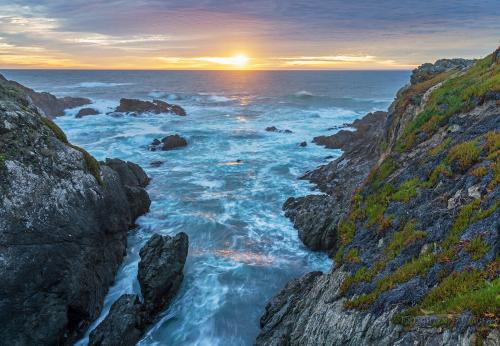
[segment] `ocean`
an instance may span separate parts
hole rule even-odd
[[[79,119],[75,118],[78,108],[67,111],[66,115],[54,120],[66,133],[71,142],[84,148],[100,160],[109,157],[132,161],[141,165],[152,179],[147,189],[152,200],[151,211],[137,220],[138,227],[129,233],[127,255],[105,300],[103,312],[91,329],[105,317],[111,304],[124,293],[140,293],[136,278],[140,247],[155,233],[172,235],[182,231],[188,234],[190,243],[184,281],[172,305],[137,345],[252,345],[259,331],[259,318],[264,313],[265,305],[289,281],[313,270],[329,271],[332,262],[325,254],[312,252],[302,245],[290,221],[283,216],[282,205],[288,197],[316,193],[312,184],[298,179],[303,173],[339,156],[341,152],[317,146],[310,142],[314,136],[333,134],[337,126],[361,117],[368,112],[387,109],[399,88],[408,82],[410,71],[142,71],[2,70],[2,75],[39,91],[47,91],[59,96],[81,96],[91,98],[100,114]],[[168,114],[161,115],[119,116],[105,115],[116,107],[121,98],[158,99],[181,105],[189,114],[185,117]],[[147,147],[154,139],[177,133],[186,138],[189,144],[186,148],[170,151],[148,151]],[[270,125],[282,130],[289,129],[292,133],[268,132],[264,129]],[[86,345],[88,334],[76,345]],[[157,168],[151,165],[155,161],[165,162]],[[305,147],[298,146],[303,141],[309,144]]]

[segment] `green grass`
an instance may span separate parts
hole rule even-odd
[[[338,231],[338,237],[341,245],[348,245],[352,240],[355,234],[356,227],[354,222],[353,222],[348,219],[344,219],[339,222]]]
[[[381,272],[385,267],[388,261],[384,260],[377,260],[370,269],[363,267],[357,270],[355,274],[348,276],[342,283],[340,289],[340,293],[344,293],[354,284],[361,282],[370,282],[373,280],[377,273]]]
[[[367,179],[367,181],[373,189],[377,189],[385,179],[395,171],[397,167],[397,165],[394,159],[390,157],[387,157],[378,168],[371,171]]]
[[[486,166],[482,165],[483,166],[480,166],[471,171],[470,174],[473,176],[480,178],[484,177],[488,172],[488,168]]]
[[[419,181],[420,182],[418,178],[413,178],[409,180],[408,180],[400,185],[397,191],[393,193],[392,198],[392,200],[397,201],[404,202],[408,202],[417,195],[417,191],[416,190],[419,185]]]
[[[451,140],[451,138],[448,138],[444,140],[438,145],[437,145],[429,151],[429,154],[432,156],[436,156],[445,150],[448,145],[450,144]]]
[[[474,98],[479,99],[484,96],[487,91],[500,91],[500,64],[492,64],[492,55],[480,60],[466,72],[457,76],[445,80],[441,86],[432,92],[424,109],[405,130],[403,138],[399,146],[404,149],[410,149],[414,144],[416,134],[421,131],[425,131],[429,134],[433,134],[439,127],[444,125],[453,114],[470,110],[475,107]]]
[[[449,151],[447,159],[451,162],[456,162],[460,168],[464,171],[477,161],[481,152],[481,149],[477,140],[472,140],[453,146]]]
[[[481,236],[476,236],[464,246],[464,250],[471,256],[473,260],[478,260],[484,257],[484,255],[488,252],[490,248],[489,244],[484,241]]]
[[[491,131],[485,134],[484,136],[486,141],[485,146],[485,148],[488,152],[490,154],[500,149],[500,131]]]
[[[500,183],[500,158],[497,158],[495,162],[491,165],[493,169],[493,175],[492,179],[488,185],[488,190],[491,191]]]
[[[61,128],[51,120],[46,117],[41,116],[43,117],[40,118],[45,125],[53,132],[57,139],[66,144],[70,144],[65,134]]]
[[[416,229],[416,220],[412,220],[407,222],[401,231],[394,232],[392,236],[391,240],[385,249],[386,258],[390,260],[396,257],[404,249],[418,240],[425,238],[427,236],[426,232],[420,231]]]
[[[359,253],[357,248],[353,248],[349,250],[345,257],[345,260],[351,263],[361,263],[362,261],[359,256]]]
[[[475,270],[470,271],[455,272],[446,277],[439,285],[429,291],[421,303],[396,315],[393,319],[394,323],[402,324],[406,326],[412,326],[415,316],[424,315],[436,315],[442,318],[453,319],[467,310],[472,312],[478,318],[488,316],[495,317],[500,309],[500,277],[490,281],[485,278],[485,273]]]
[[[365,203],[365,209],[367,220],[367,227],[370,227],[376,224],[381,224],[384,220],[384,214],[391,197],[394,192],[394,188],[391,184],[387,183],[375,192],[373,192],[367,196]]]
[[[426,181],[422,183],[422,186],[427,188],[431,188],[435,186],[440,176],[443,175],[449,177],[453,176],[451,171],[445,163],[439,163],[441,164],[437,165],[431,173]]]

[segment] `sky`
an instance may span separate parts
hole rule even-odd
[[[243,1],[221,0],[139,0],[135,1],[115,0],[0,0],[0,68],[69,68],[92,69],[407,69],[441,58],[463,57],[468,58],[481,57],[493,51],[500,43],[500,0],[381,0],[377,1],[357,0],[251,0]]]

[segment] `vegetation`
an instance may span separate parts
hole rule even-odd
[[[488,190],[492,191],[500,182],[500,157],[496,159],[496,160],[492,165],[493,171],[493,175],[492,179],[488,185]]]
[[[66,144],[70,144],[65,134],[60,127],[47,117],[41,117],[42,122],[53,132],[57,139]]]
[[[413,178],[409,180],[408,180],[400,185],[397,191],[393,193],[392,198],[392,200],[403,202],[408,202],[410,199],[414,198],[417,194],[416,189],[419,185],[419,179],[417,178]]]
[[[481,150],[477,141],[478,140],[473,140],[458,144],[451,148],[448,154],[448,158],[451,162],[456,161],[461,169],[464,170],[468,169],[472,164],[476,162],[481,152]]]
[[[467,253],[469,253],[473,260],[478,260],[482,258],[489,251],[490,245],[485,242],[484,241],[481,236],[476,236],[470,241],[466,244],[464,248]]]
[[[354,248],[350,249],[346,256],[346,260],[351,263],[360,263],[362,262],[359,256],[359,253],[357,248]]]
[[[476,177],[480,178],[484,177],[487,173],[488,172],[488,168],[486,166],[482,165],[472,170],[470,174]]]
[[[432,156],[436,156],[442,152],[450,143],[451,142],[451,138],[448,138],[444,140],[438,145],[437,145],[429,151],[429,154]]]
[[[424,109],[406,129],[404,134],[403,139],[399,145],[400,149],[408,149],[412,147],[418,132],[424,131],[430,134],[434,133],[440,126],[444,125],[453,114],[470,110],[476,105],[477,100],[479,100],[489,91],[500,92],[500,64],[492,64],[492,55],[480,60],[476,64],[463,74],[448,79],[439,87],[432,92]]]
[[[393,234],[390,242],[385,249],[385,254],[389,260],[394,258],[403,250],[408,246],[412,244],[418,240],[426,237],[426,232],[416,230],[416,220],[412,220],[407,222],[401,231],[395,232]]]

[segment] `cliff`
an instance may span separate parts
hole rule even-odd
[[[125,254],[127,233],[134,224],[135,219],[149,210],[150,200],[144,188],[149,180],[144,171],[135,164],[115,159],[100,163],[83,149],[71,144],[58,126],[39,112],[24,89],[0,77],[0,279],[0,343],[11,345],[58,345],[71,344],[100,312],[105,295]]]
[[[261,320],[262,330],[256,341],[256,345],[468,345],[475,344],[498,345],[500,338],[498,327],[500,280],[499,252],[500,202],[500,49],[485,58],[474,62],[460,59],[441,60],[433,64],[426,64],[413,71],[410,84],[399,91],[387,114],[374,121],[372,114],[358,123],[354,134],[340,133],[332,136],[314,139],[317,143],[345,150],[342,157],[305,175],[306,179],[315,182],[324,194],[287,200],[284,207],[298,229],[300,238],[311,248],[329,251],[335,259],[335,265],[329,273],[312,273],[291,282],[268,304]]]

